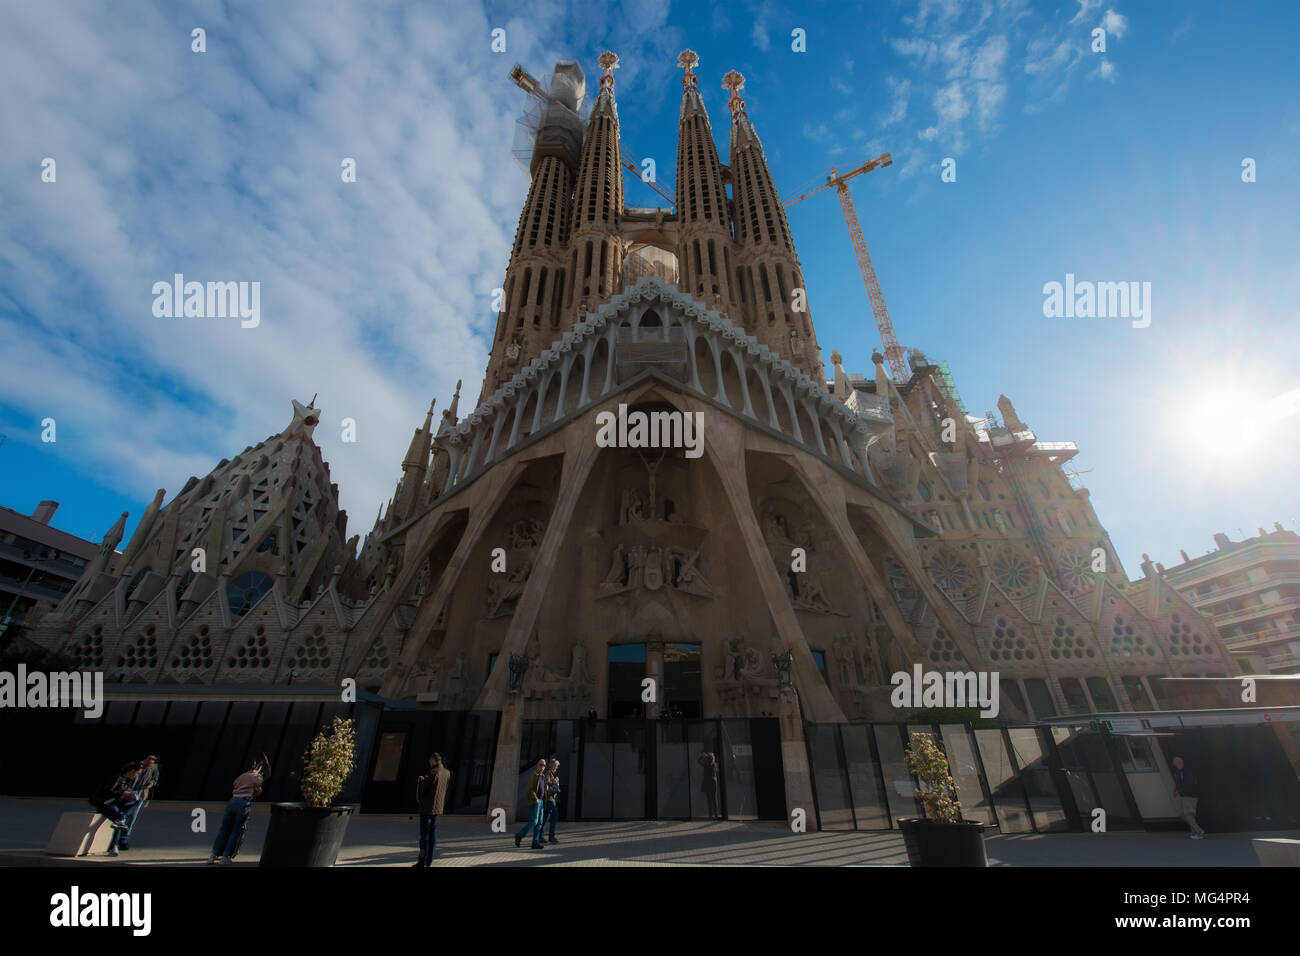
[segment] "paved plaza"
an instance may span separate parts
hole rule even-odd
[[[812,832],[796,834],[776,822],[645,821],[587,822],[559,826],[560,843],[543,850],[515,849],[512,833],[522,824],[513,824],[508,834],[494,834],[481,816],[446,816],[440,819],[437,866],[614,866],[707,865],[735,866],[810,865],[905,866],[908,861],[899,832]],[[63,811],[87,812],[84,800],[0,797],[0,865],[204,865],[221,815],[223,805],[157,801],[145,811],[135,831],[133,847],[116,858],[97,856],[74,860],[44,856],[43,849]],[[1180,832],[1140,832],[991,835],[985,840],[991,866],[1089,867],[1094,866],[1247,867],[1259,865],[1250,843],[1251,836],[1300,836],[1295,832],[1213,834],[1199,842]],[[416,859],[417,823],[407,814],[362,814],[351,820],[339,865],[408,866]],[[270,810],[257,804],[237,866],[255,866],[266,831]],[[207,833],[193,833],[190,827],[194,808],[206,810]]]

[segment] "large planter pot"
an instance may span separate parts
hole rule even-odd
[[[972,821],[947,823],[918,818],[899,820],[910,865],[916,867],[948,866],[987,867],[988,863],[983,840],[984,824]]]
[[[358,805],[338,805],[325,808],[311,807],[303,803],[272,803],[268,832],[260,855],[259,866],[300,867],[329,867],[335,864],[348,824]]]

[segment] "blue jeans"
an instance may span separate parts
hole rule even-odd
[[[232,854],[238,842],[241,830],[251,810],[251,799],[243,798],[232,798],[226,806],[212,851],[213,856],[228,856]]]
[[[143,805],[141,801],[130,805],[122,814],[121,822],[127,825],[127,829],[114,829],[110,844],[110,850],[117,849],[120,843],[129,843],[130,832],[134,827],[136,820]]]
[[[543,821],[545,805],[543,801],[536,801],[530,809],[531,818],[517,835],[518,839],[522,840],[532,830],[534,835],[533,843],[541,843]]]
[[[547,802],[545,808],[545,812],[542,825],[538,830],[539,837],[542,829],[549,827],[549,838],[554,841],[555,837],[556,821],[558,815],[557,810],[557,804],[553,802]]]
[[[436,837],[437,815],[421,815],[420,820],[419,860],[417,865],[430,866],[433,858],[436,854]]]
[[[147,799],[142,799],[133,806],[127,813],[125,820],[128,824],[128,828],[123,835],[121,841],[129,844],[136,823],[143,810],[147,803]]]

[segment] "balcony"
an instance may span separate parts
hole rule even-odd
[[[1300,572],[1292,574],[1271,576],[1263,582],[1257,583],[1248,581],[1217,587],[1211,590],[1197,593],[1189,589],[1178,588],[1190,602],[1199,609],[1209,604],[1289,584],[1300,585]]]
[[[75,581],[80,578],[85,569],[85,563],[79,564],[62,559],[40,557],[38,553],[0,541],[0,556],[24,565]]]
[[[1244,648],[1260,646],[1274,643],[1280,640],[1288,640],[1300,638],[1300,622],[1285,628],[1268,628],[1242,635],[1223,635],[1225,643],[1231,648]]]
[[[1279,668],[1289,668],[1293,670],[1300,670],[1300,655],[1289,651],[1282,653],[1270,655],[1263,658],[1263,662],[1266,668],[1272,669]]]
[[[1300,597],[1295,597],[1272,604],[1259,604],[1249,608],[1222,614],[1209,614],[1215,624],[1220,628],[1245,621],[1266,617],[1289,611],[1300,609]]]

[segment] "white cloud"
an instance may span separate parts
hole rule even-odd
[[[1116,81],[1117,69],[1111,60],[1103,59],[1099,64],[1095,72],[1102,80],[1113,83]]]
[[[916,123],[915,133],[920,142],[936,142],[955,154],[965,150],[971,123],[982,133],[990,133],[1005,103],[1008,90],[1006,75],[1011,43],[1008,33],[1027,13],[1019,3],[965,5],[955,2],[921,0],[914,15],[903,20],[912,26],[911,35],[889,38],[892,50],[912,65],[912,75],[900,81],[890,79],[891,96],[890,109],[878,119],[881,126],[900,125],[911,115]],[[912,94],[933,107],[933,118],[909,109]]]
[[[886,80],[891,88],[891,97],[889,110],[880,121],[880,125],[887,126],[896,124],[904,120],[907,114],[909,97],[912,85],[910,80],[905,79],[899,80],[891,77]]]
[[[477,398],[492,329],[491,294],[501,284],[527,182],[514,165],[509,145],[524,96],[507,78],[512,62],[542,73],[560,56],[609,42],[631,72],[669,74],[682,37],[675,28],[646,29],[643,18],[615,27],[587,23],[589,44],[560,39],[575,23],[558,4],[534,3],[527,19],[490,20],[476,3],[362,11],[348,3],[232,8],[212,0],[195,11],[173,14],[167,6],[116,9],[10,4],[0,14],[0,78],[7,102],[0,118],[0,201],[0,341],[4,342],[0,400],[21,415],[58,419],[60,452],[101,481],[145,501],[159,485],[176,494],[190,473],[200,474],[288,424],[291,399],[317,399],[324,416],[316,433],[356,532],[365,530],[394,487],[403,454],[433,395],[445,406],[456,378],[464,378],[462,414]],[[151,286],[179,272],[192,280],[260,281],[262,324],[242,330],[237,320],[154,318]],[[190,52],[191,20],[207,28],[208,53]],[[490,29],[507,29],[508,54],[489,51]],[[42,156],[57,159],[57,183],[39,181]],[[357,419],[358,443],[341,443],[339,421]],[[340,181],[342,158],[357,159],[357,183]],[[667,17],[666,2],[643,7],[650,23]],[[590,91],[596,69],[584,61]]]
[[[1031,75],[1070,70],[1076,64],[1081,54],[1076,43],[1068,39],[1064,39],[1054,44],[1050,41],[1044,40],[1031,42],[1028,46],[1024,72]]]
[[[1069,22],[1072,25],[1090,19],[1093,12],[1099,9],[1101,4],[1102,0],[1078,0],[1079,5],[1079,9]]]
[[[1108,9],[1102,21],[1101,25],[1109,34],[1121,39],[1128,30],[1128,21],[1126,17],[1110,9]]]

